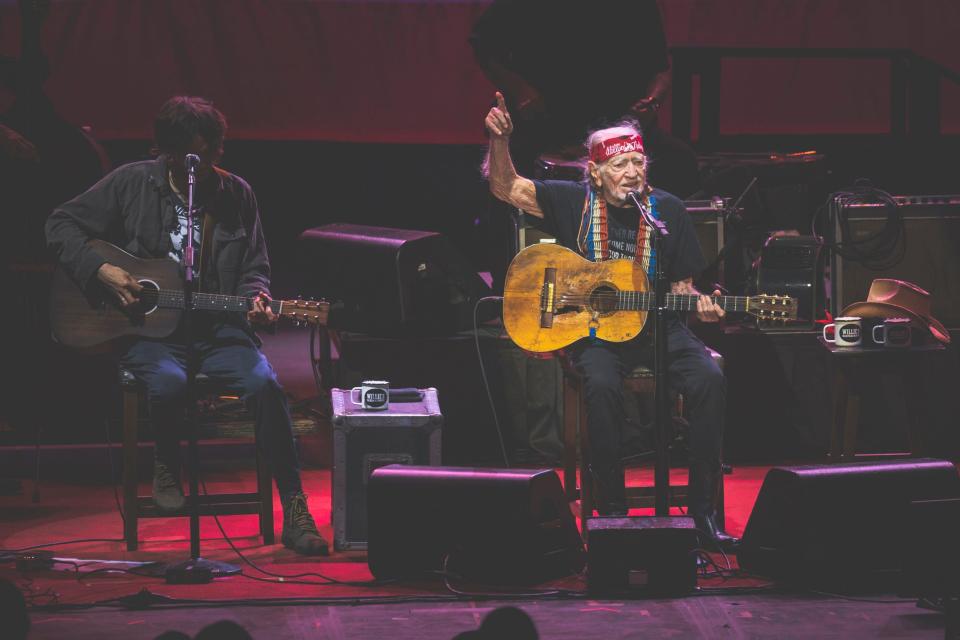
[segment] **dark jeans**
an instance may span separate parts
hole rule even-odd
[[[726,393],[725,378],[703,345],[678,318],[672,317],[667,319],[668,331],[668,381],[671,393],[683,393],[685,417],[689,424],[689,451],[691,474],[716,480],[720,470]],[[584,376],[588,429],[593,469],[609,469],[619,464],[621,432],[626,419],[622,383],[623,377],[638,364],[653,364],[653,343],[645,337],[621,344],[588,339],[581,340],[571,350],[574,363]],[[695,514],[709,512],[713,506],[710,487],[695,488],[692,482],[690,511]]]
[[[288,497],[302,490],[290,415],[286,399],[271,366],[246,332],[237,326],[198,321],[195,333],[194,347],[200,371],[220,386],[239,395],[254,417],[257,439],[271,463],[280,497]],[[180,330],[164,340],[139,339],[121,357],[120,363],[146,384],[152,423],[156,439],[157,453],[161,459],[175,459],[179,448],[180,430],[184,415],[186,387],[186,343]]]

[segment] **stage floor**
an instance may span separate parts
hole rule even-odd
[[[503,604],[519,606],[532,616],[543,638],[638,637],[772,638],[943,637],[943,616],[916,608],[912,602],[885,595],[853,600],[820,594],[785,591],[756,579],[701,579],[699,593],[687,598],[655,600],[595,600],[584,596],[585,580],[578,576],[538,586],[534,591],[562,588],[574,593],[565,599],[518,595],[506,589],[490,595],[457,596],[440,579],[375,587],[341,583],[371,580],[363,553],[335,553],[327,558],[302,559],[279,545],[264,547],[257,535],[255,516],[220,517],[225,532],[244,556],[266,571],[283,575],[312,574],[282,583],[246,564],[242,575],[218,579],[207,585],[168,585],[161,579],[105,572],[83,575],[101,565],[85,566],[78,576],[73,566],[60,564],[61,571],[17,572],[10,563],[0,566],[0,576],[14,580],[31,595],[32,603],[65,605],[56,611],[33,611],[33,638],[152,638],[169,628],[194,633],[207,623],[226,618],[242,623],[257,638],[351,638],[387,636],[394,638],[447,638],[477,626],[486,612]],[[119,539],[123,529],[111,485],[78,482],[44,484],[39,504],[31,501],[29,484],[23,496],[0,497],[0,548],[7,550],[81,538]],[[174,563],[190,554],[186,518],[141,520],[141,550],[129,554],[121,541],[101,541],[51,547],[58,557],[91,560],[155,560]],[[743,466],[726,478],[728,526],[732,533],[741,533],[768,467]],[[330,475],[328,470],[307,470],[304,477],[313,512],[324,534],[330,539]],[[202,556],[242,564],[211,518],[201,519]],[[206,474],[209,491],[248,490],[254,486],[253,471],[217,471]],[[116,600],[145,590],[157,596],[178,599],[174,602],[159,600],[154,609],[122,608]],[[630,469],[630,482],[649,481],[650,469]],[[462,590],[490,593],[477,585],[455,585]],[[278,534],[280,526],[279,502],[274,500]],[[86,606],[113,600],[108,606]]]
[[[17,582],[35,605],[61,605],[58,609],[33,610],[31,638],[153,638],[171,628],[194,634],[207,623],[229,618],[243,624],[255,638],[395,638],[446,639],[477,626],[487,612],[506,603],[521,607],[534,619],[542,638],[842,638],[943,638],[944,617],[887,594],[857,600],[780,589],[755,578],[701,578],[699,593],[685,598],[654,600],[597,600],[585,597],[585,581],[580,575],[536,587],[535,591],[563,588],[570,595],[562,599],[499,590],[495,595],[476,585],[452,585],[474,595],[455,595],[441,580],[374,586],[357,585],[371,579],[363,553],[335,553],[327,558],[300,558],[280,545],[262,546],[254,516],[229,516],[219,519],[237,550],[264,572],[244,563],[223,537],[213,518],[201,518],[202,557],[243,565],[243,575],[218,579],[209,585],[167,585],[163,580],[120,573],[86,573],[106,565],[86,565],[78,576],[72,565],[58,565],[59,571],[17,571],[12,563],[0,564],[0,576]],[[139,552],[128,553],[122,540],[122,522],[109,477],[104,448],[66,447],[43,452],[43,482],[38,503],[31,501],[32,484],[25,480],[23,495],[0,497],[0,549],[8,550],[91,537],[100,541],[48,547],[60,558],[75,558],[79,564],[94,560],[183,561],[189,555],[187,518],[141,520]],[[265,337],[264,347],[284,386],[295,400],[307,401],[317,393],[309,363],[309,332],[286,329]],[[322,467],[329,462],[329,424],[318,424],[318,434],[301,442],[306,463],[304,482],[313,513],[325,536],[332,540],[330,521],[330,472]],[[742,466],[726,477],[727,530],[742,534],[768,466]],[[203,472],[209,492],[251,490],[255,484],[251,461],[241,462],[214,465]],[[651,482],[651,469],[630,469],[630,483]],[[25,476],[33,460],[31,451],[12,455]],[[281,527],[280,504],[274,499],[277,536]],[[673,481],[684,482],[686,472],[677,469]],[[301,578],[281,581],[265,572]]]

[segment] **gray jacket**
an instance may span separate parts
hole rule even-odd
[[[69,274],[83,287],[87,286],[105,260],[85,243],[92,237],[106,240],[141,258],[161,258],[167,256],[172,247],[169,231],[177,225],[177,216],[171,196],[165,160],[160,158],[124,165],[110,173],[85,192],[54,210],[46,224],[47,243]],[[270,268],[255,196],[250,186],[241,178],[218,168],[214,177],[214,193],[205,199],[206,211],[212,214],[214,223],[211,240],[211,254],[200,282],[200,291],[233,295],[253,295],[260,290],[269,294]]]
[[[85,192],[55,209],[46,222],[46,241],[68,274],[84,288],[90,285],[100,267],[106,260],[85,243],[92,238],[103,239],[140,258],[165,258],[172,248],[170,231],[178,223],[167,175],[165,158],[136,162],[118,167]],[[205,258],[199,284],[199,291],[229,295],[252,296],[261,291],[269,294],[270,267],[255,196],[251,188],[242,178],[217,168],[203,202],[214,223],[210,243],[211,255]]]

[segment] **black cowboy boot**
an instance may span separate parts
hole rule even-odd
[[[740,540],[729,535],[720,527],[716,520],[716,504],[720,482],[722,481],[722,466],[718,463],[705,463],[695,460],[691,460],[688,484],[688,514],[692,516],[696,525],[700,532],[705,546],[714,547],[726,552],[735,552]]]
[[[329,545],[319,532],[315,523],[307,507],[306,496],[301,492],[289,497],[281,499],[284,518],[281,539],[284,546],[302,555],[329,555]]]
[[[594,481],[598,496],[596,500],[596,509],[600,516],[626,516],[628,511],[626,503],[625,480],[624,470],[622,464],[616,463],[613,465],[600,468],[591,465],[590,470]]]

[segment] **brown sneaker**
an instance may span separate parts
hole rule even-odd
[[[302,555],[329,555],[329,546],[326,540],[320,534],[307,506],[306,496],[301,492],[286,500],[282,500],[283,513],[284,517],[281,540],[284,546]]]
[[[182,510],[185,506],[186,501],[182,489],[179,476],[179,470],[175,466],[171,466],[159,460],[155,460],[153,471],[153,502],[160,511],[166,513],[173,513]]]

